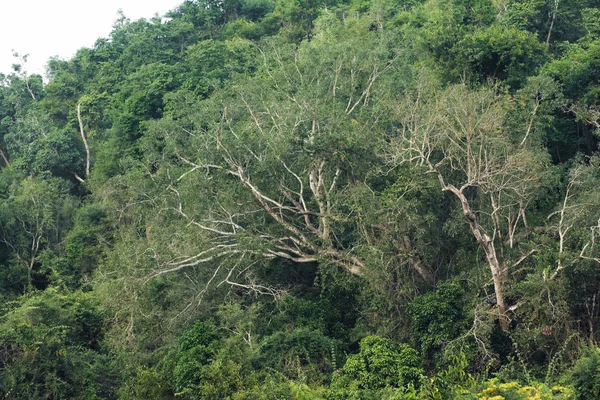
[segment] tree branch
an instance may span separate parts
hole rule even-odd
[[[86,165],[85,174],[86,178],[89,177],[90,171],[90,152],[87,140],[82,121],[81,114],[81,102],[79,102],[77,106],[77,116],[80,130],[80,134],[85,148],[86,154]]]

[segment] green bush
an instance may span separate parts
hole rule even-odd
[[[292,379],[310,380],[312,382],[321,382],[327,379],[332,370],[332,349],[336,349],[336,343],[319,331],[299,327],[291,332],[280,331],[264,339],[261,345],[260,354],[257,360],[259,367],[273,369],[284,374],[287,378]]]
[[[347,398],[364,399],[380,397],[383,389],[387,388],[414,387],[418,386],[423,371],[421,367],[421,360],[416,350],[405,344],[398,345],[387,339],[375,336],[366,336],[360,343],[360,350],[358,354],[349,356],[343,368],[335,373],[332,385],[332,398]]]
[[[201,398],[199,393],[206,374],[215,358],[219,347],[219,336],[213,326],[198,320],[194,325],[183,333],[179,340],[179,344],[176,356],[177,360],[173,373],[175,381],[175,387],[179,395],[185,395],[189,398]]]
[[[445,283],[440,285],[436,291],[415,298],[410,304],[409,311],[412,318],[412,325],[413,337],[420,348],[424,357],[431,357],[433,351],[437,350],[445,343],[457,337],[461,332],[464,326],[465,314],[463,301],[464,293],[463,289],[458,285],[450,283]]]
[[[572,380],[577,398],[582,400],[587,399],[600,399],[600,349],[596,348],[591,348],[583,357],[578,360],[573,369]]]
[[[8,399],[91,399],[111,398],[117,383],[117,371],[108,354],[104,352],[100,343],[104,334],[105,315],[91,295],[86,293],[62,294],[54,289],[48,289],[43,293],[28,299],[24,299],[20,305],[4,315],[0,324],[0,397]]]

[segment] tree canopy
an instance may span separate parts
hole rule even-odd
[[[0,299],[0,396],[13,399],[583,399],[597,397],[600,329],[600,212],[599,105],[600,3],[592,1],[386,0],[187,0],[166,15],[132,21],[121,13],[109,35],[67,60],[49,59],[47,79],[27,73],[26,56],[18,56],[12,73],[0,76]]]

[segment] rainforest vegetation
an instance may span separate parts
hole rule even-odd
[[[47,79],[27,72],[26,57],[20,57],[11,73],[0,78],[0,398],[14,399],[600,399],[600,199],[600,1],[575,0],[187,0],[166,15],[132,22],[121,13],[109,35],[67,60],[49,59]]]

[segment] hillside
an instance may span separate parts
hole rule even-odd
[[[0,79],[0,355],[0,397],[14,399],[600,399],[600,274],[600,160],[598,153],[600,118],[600,1],[485,0],[187,0],[165,16],[147,20],[116,20],[112,33],[68,60],[50,59],[48,83],[22,66]]]

